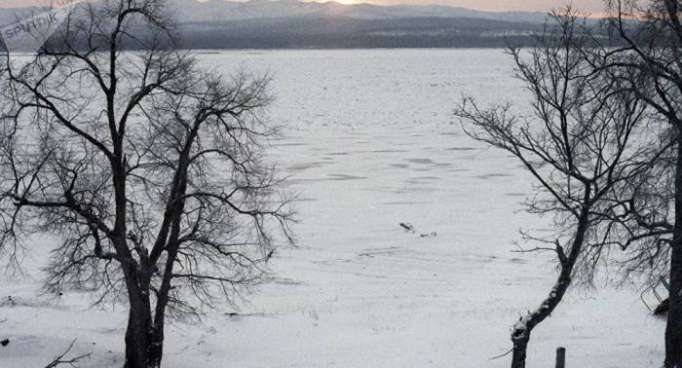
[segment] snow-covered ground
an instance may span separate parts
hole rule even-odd
[[[487,102],[524,101],[523,89],[511,76],[510,60],[499,50],[330,50],[204,53],[201,61],[227,72],[243,64],[251,70],[268,71],[274,76],[273,91],[277,98],[270,117],[284,127],[284,137],[273,141],[272,158],[291,179],[291,189],[298,193],[298,247],[280,249],[272,262],[274,281],[258,288],[241,305],[238,316],[229,316],[230,307],[208,313],[200,323],[175,321],[168,327],[164,361],[166,367],[313,368],[506,367],[509,358],[489,359],[510,349],[509,328],[521,314],[537,305],[555,279],[551,257],[514,253],[519,228],[542,229],[544,222],[521,211],[521,202],[530,189],[530,179],[512,158],[468,139],[450,112],[464,92]],[[125,307],[90,309],[86,294],[69,294],[55,300],[39,295],[39,267],[52,242],[48,237],[35,239],[27,256],[27,278],[5,276],[0,288],[0,338],[11,338],[10,345],[0,349],[0,367],[38,367],[77,338],[75,353],[94,352],[82,367],[118,367],[122,360]],[[542,324],[533,335],[529,355],[529,367],[551,367],[556,346],[567,346],[569,367],[660,367],[664,321],[649,316],[635,289],[626,287],[619,290],[599,287],[595,290],[574,289],[550,320]],[[411,223],[417,232],[409,233],[398,225],[402,222]]]

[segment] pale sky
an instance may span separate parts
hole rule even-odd
[[[570,0],[551,1],[553,0],[336,0],[343,3],[355,3],[364,2],[383,5],[400,4],[438,4],[464,7],[474,9],[500,11],[518,10],[533,11],[547,11],[567,4]],[[571,2],[575,7],[584,11],[595,12],[600,12],[603,8],[604,0],[572,0]],[[57,2],[70,0],[0,0],[0,7],[18,7],[39,4],[49,4],[50,1]]]

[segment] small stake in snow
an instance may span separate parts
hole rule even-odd
[[[565,368],[565,364],[566,350],[564,347],[559,347],[558,349],[557,347],[556,358],[556,368]]]

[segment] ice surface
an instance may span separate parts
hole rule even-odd
[[[258,288],[235,316],[230,309],[209,312],[200,324],[174,322],[168,327],[164,361],[166,367],[315,368],[506,367],[509,358],[489,359],[510,349],[509,329],[520,316],[540,303],[553,284],[554,270],[550,258],[514,253],[519,228],[543,228],[543,221],[522,212],[521,202],[530,189],[530,179],[512,158],[467,139],[451,111],[464,92],[487,102],[525,102],[519,83],[511,78],[510,60],[499,50],[314,50],[308,51],[250,51],[201,54],[202,63],[227,72],[243,65],[252,70],[271,72],[276,100],[270,118],[283,126],[284,137],[272,141],[271,157],[291,179],[289,188],[298,193],[298,248],[279,249],[272,262],[273,282]],[[7,348],[0,348],[0,367],[37,367],[77,338],[77,352],[95,352],[83,367],[115,367],[121,365],[125,307],[108,310],[89,309],[85,294],[68,294],[54,301],[40,295],[38,270],[51,241],[47,238],[33,241],[28,261],[31,278],[7,278],[0,288],[0,298],[11,296],[27,302],[0,306],[0,334],[13,340]],[[570,367],[652,367],[661,362],[664,322],[650,317],[633,289],[572,290],[552,317],[534,331],[529,352],[529,367],[551,367],[556,346],[566,346]],[[416,228],[413,234],[398,225],[407,221]]]

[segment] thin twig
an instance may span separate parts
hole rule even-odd
[[[90,357],[92,353],[88,353],[77,356],[70,359],[65,359],[64,357],[71,352],[75,344],[76,340],[75,338],[65,351],[53,359],[53,361],[48,364],[45,368],[54,368],[60,366],[58,365],[67,364],[73,367],[78,367],[78,362],[83,359]]]

